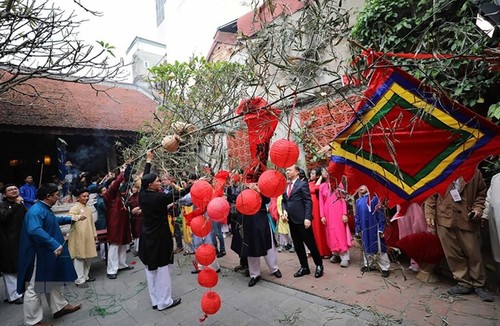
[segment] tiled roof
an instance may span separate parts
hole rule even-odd
[[[304,3],[299,0],[272,0],[272,6],[265,4],[261,5],[255,13],[255,11],[251,11],[237,19],[238,31],[247,36],[251,36],[258,32],[262,27],[262,25],[272,21],[280,15],[282,14],[291,15],[303,7]]]
[[[116,131],[139,131],[146,121],[151,121],[157,105],[154,101],[131,85],[127,87],[120,85],[114,87],[110,85],[98,84],[93,87],[99,90],[106,90],[106,92],[97,92],[90,85],[44,79],[31,79],[28,83],[34,87],[24,86],[20,88],[25,94],[10,90],[6,93],[0,95],[0,125],[64,128],[111,130]],[[34,94],[35,90],[40,96],[38,97],[30,96],[26,94]]]

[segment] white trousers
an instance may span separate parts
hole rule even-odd
[[[5,292],[7,299],[11,302],[16,300],[22,297],[22,295],[18,294],[17,291],[17,274],[9,273],[3,273],[3,277],[5,288]]]
[[[152,306],[157,306],[158,310],[162,310],[173,304],[172,293],[171,277],[170,275],[173,269],[173,264],[168,264],[170,265],[160,267],[155,270],[151,271],[145,268],[146,278]]]
[[[89,277],[89,273],[91,264],[91,260],[87,258],[88,259],[81,259],[75,258],[73,261],[75,270],[77,275],[77,279],[75,280],[75,284],[81,284],[85,282]]]
[[[24,305],[23,303],[24,320],[26,325],[34,325],[43,320],[43,310],[41,297],[41,293],[36,293],[35,289],[36,260],[31,280],[27,283],[24,295]],[[50,293],[44,293],[52,314],[56,313],[68,305],[68,302],[62,293],[63,289],[62,285],[58,286],[52,286]]]
[[[383,253],[376,254],[370,255],[371,254],[363,255],[364,262],[364,266],[372,266],[374,262],[375,261],[376,261],[381,271],[389,271],[391,263],[389,257],[387,253],[383,252]]]
[[[129,267],[126,263],[126,256],[128,245],[123,245],[109,244],[107,264],[107,274],[117,274],[118,269]]]
[[[274,243],[272,240],[272,247],[267,250],[267,254],[264,259],[269,269],[270,273],[274,273],[279,269],[278,264],[278,259]],[[260,275],[260,257],[248,257],[248,265],[249,269],[250,277],[254,278]]]
[[[106,245],[105,243],[101,243],[99,244],[99,248],[100,256],[101,260],[106,260],[106,251],[105,247]]]
[[[348,249],[347,251],[346,251],[342,253],[338,252],[339,251],[333,252],[332,253],[333,255],[338,256],[340,257],[342,261],[349,261],[350,259],[350,254]]]
[[[134,239],[133,240],[134,250],[138,252],[139,250],[139,239],[141,238],[136,238]]]

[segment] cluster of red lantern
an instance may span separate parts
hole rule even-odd
[[[207,218],[203,215],[197,216],[192,219],[190,224],[192,232],[197,236],[202,238],[208,236],[211,230],[211,224],[209,219],[218,222],[226,223],[230,210],[229,202],[224,197],[218,197],[212,198],[216,195],[212,186],[207,181],[199,180],[193,184],[190,191],[193,204],[199,208],[202,212],[206,212]],[[214,246],[210,244],[202,244],[196,249],[195,254],[196,261],[204,267],[198,274],[198,283],[202,286],[210,289],[216,286],[218,282],[218,276],[216,271],[208,266],[216,260],[216,251]],[[202,323],[209,315],[214,314],[220,309],[221,303],[220,297],[215,291],[211,290],[203,295],[201,301],[201,308],[205,316],[199,319]]]
[[[218,276],[216,271],[208,266],[213,263],[216,258],[216,251],[213,245],[209,244],[202,244],[195,250],[195,256],[198,263],[204,266],[202,270],[198,274],[198,283],[202,286],[208,288],[212,288],[216,286],[218,282]],[[220,308],[221,304],[221,300],[218,294],[213,291],[208,291],[203,296],[201,300],[201,308],[204,314],[204,317],[200,318],[200,322],[204,321],[210,314],[215,314]]]

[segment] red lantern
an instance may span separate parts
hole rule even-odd
[[[246,189],[239,194],[236,199],[236,208],[241,214],[246,215],[253,215],[257,213],[260,209],[262,204],[262,199],[259,193],[255,191],[250,189]]]
[[[208,288],[212,288],[216,286],[218,282],[218,277],[217,272],[213,269],[209,267],[204,267],[198,274],[198,283],[202,286]]]
[[[216,197],[209,202],[207,208],[207,213],[208,217],[216,222],[221,222],[225,223],[229,214],[230,210],[230,205],[228,201],[224,198],[222,197]]]
[[[204,313],[204,317],[200,318],[200,322],[204,321],[208,316],[209,315],[214,314],[218,312],[221,306],[221,301],[220,297],[216,292],[212,291],[208,291],[202,296],[201,303],[201,308]]]
[[[280,139],[273,143],[270,149],[270,158],[272,163],[278,167],[285,168],[289,167],[295,164],[297,161],[300,153],[298,145],[294,142],[286,139]]]
[[[270,198],[277,197],[281,195],[285,192],[286,186],[286,179],[283,174],[276,170],[268,170],[263,172],[258,181],[258,186],[261,193],[265,196]]]
[[[216,251],[214,246],[210,244],[202,244],[196,249],[195,253],[195,257],[198,262],[203,266],[207,266],[214,262],[216,257]]]
[[[205,209],[212,198],[213,193],[213,189],[209,182],[205,180],[196,180],[193,184],[190,190],[191,198],[194,205],[203,210]]]
[[[190,224],[192,233],[201,238],[205,237],[210,234],[211,228],[211,223],[205,217],[201,215],[202,216],[197,216],[192,219]]]

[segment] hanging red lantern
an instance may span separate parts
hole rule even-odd
[[[270,198],[278,197],[284,193],[286,188],[286,179],[283,174],[276,170],[268,170],[263,172],[258,181],[258,186],[261,193],[263,195]]]
[[[210,244],[202,244],[196,249],[195,253],[195,257],[198,262],[199,263],[204,266],[207,266],[214,262],[216,257],[216,251],[214,246]]]
[[[251,189],[246,189],[239,194],[236,199],[236,208],[241,214],[246,215],[253,215],[257,213],[260,209],[262,204],[262,199],[259,193]]]
[[[212,288],[216,286],[218,282],[218,277],[217,272],[213,269],[209,267],[204,267],[198,274],[198,283],[202,286],[208,288]]]
[[[190,225],[192,233],[201,238],[205,237],[210,234],[211,229],[211,225],[210,221],[205,218],[204,216],[200,215],[201,216],[197,216],[192,219]]]
[[[294,142],[286,139],[281,139],[276,141],[271,145],[270,152],[270,159],[274,165],[278,167],[285,168],[289,167],[295,164],[297,161],[300,153],[298,145]]]
[[[208,204],[212,198],[213,193],[213,189],[209,182],[205,180],[196,180],[193,184],[190,190],[191,198],[194,205],[203,210],[205,210]]]
[[[226,223],[230,210],[230,205],[228,201],[224,198],[222,197],[216,197],[209,202],[207,208],[207,213],[208,217],[216,222],[219,222]]]
[[[201,308],[204,313],[204,317],[199,319],[201,323],[202,322],[210,315],[214,314],[218,312],[221,306],[221,301],[220,297],[216,292],[212,291],[208,291],[202,296],[201,303]]]

